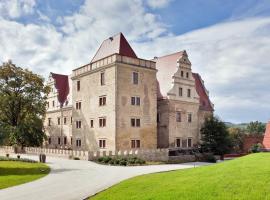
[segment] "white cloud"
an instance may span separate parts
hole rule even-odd
[[[31,14],[34,12],[34,8],[36,5],[36,4],[35,0],[1,0],[0,3],[0,16],[7,18],[12,18],[10,19],[18,18],[22,16]]]
[[[240,121],[240,119],[248,121],[255,118],[266,121],[270,116],[266,117],[270,109],[269,98],[270,90],[269,86],[270,78],[270,63],[269,59],[270,45],[270,17],[263,18],[252,18],[244,20],[234,21],[219,24],[178,36],[164,37],[157,38],[156,40],[142,44],[136,44],[137,49],[139,49],[142,55],[146,55],[150,58],[181,50],[186,49],[193,65],[193,71],[200,73],[205,81],[206,86],[209,90],[217,112],[220,116],[226,120]]]
[[[165,7],[169,4],[171,0],[147,0],[147,2],[148,6],[152,8],[153,9],[161,8]]]
[[[146,10],[141,0],[123,1],[87,0],[79,11],[70,16],[58,17],[57,21],[61,26],[56,28],[47,20],[47,24],[29,24],[25,25],[8,19],[39,11],[33,11],[35,4],[30,4],[19,11],[8,13],[3,11],[7,6],[0,3],[0,10],[4,18],[0,19],[0,61],[11,59],[20,66],[28,67],[46,77],[50,71],[68,74],[76,67],[89,62],[102,41],[108,37],[121,31],[125,34],[139,57],[150,58],[181,50],[186,48],[193,65],[193,71],[200,73],[205,81],[206,86],[209,91],[217,112],[222,118],[229,121],[267,120],[269,110],[269,101],[270,63],[268,59],[270,50],[270,18],[251,18],[243,20],[233,21],[223,23],[177,36],[169,32],[164,24],[159,21],[156,15]]]

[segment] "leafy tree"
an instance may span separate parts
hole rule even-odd
[[[17,67],[10,61],[0,66],[0,122],[3,135],[7,135],[9,144],[13,145],[28,146],[40,146],[45,138],[43,127],[43,121],[46,109],[46,99],[50,89],[44,85],[44,80],[39,75],[35,74],[28,70]]]
[[[210,117],[205,119],[205,121],[202,128],[201,129],[202,150],[207,152],[211,152],[218,155],[221,155],[222,159],[224,154],[229,152],[231,147],[231,144],[228,131],[227,130],[225,123],[218,119],[217,117],[212,116]]]
[[[265,132],[266,125],[263,123],[258,121],[254,121],[253,123],[253,121],[249,123],[246,129],[246,130],[248,134],[257,135],[263,135]]]
[[[238,153],[242,152],[244,143],[244,140],[245,134],[243,129],[235,127],[231,127],[229,128],[228,129],[229,135],[231,142],[232,147],[232,151]]]

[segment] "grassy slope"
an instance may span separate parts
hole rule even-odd
[[[132,200],[153,199],[166,199],[177,200],[182,199],[189,200],[212,200],[216,199],[223,200],[223,199],[230,200],[235,199],[240,200],[257,200],[270,199],[270,153],[261,153],[257,154],[254,154],[230,161],[214,165],[197,168],[145,175],[133,178],[122,182],[90,199],[115,200],[128,199]]]
[[[24,162],[6,161],[0,161],[0,189],[1,189],[16,185],[32,181],[42,177],[49,173],[49,168],[47,165],[39,163],[28,163]]]

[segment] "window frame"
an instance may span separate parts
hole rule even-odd
[[[81,91],[81,87],[80,80],[77,80],[76,85],[76,87],[77,91]]]
[[[139,72],[134,71],[132,72],[132,83],[133,83],[133,85],[138,85],[139,84]],[[136,76],[135,75],[136,74]],[[135,77],[137,77],[135,78]]]
[[[105,71],[101,71],[103,72],[100,72],[100,84],[101,86],[105,85]]]

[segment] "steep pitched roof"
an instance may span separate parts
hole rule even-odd
[[[178,52],[160,57],[157,57],[152,60],[156,62],[156,69],[158,70],[157,74],[157,78],[160,84],[160,91],[163,96],[167,96],[167,92],[172,88],[172,77],[177,70],[177,60],[181,58],[184,52],[185,51],[182,51]]]
[[[263,145],[265,149],[270,149],[270,122],[268,122],[266,126],[266,128],[263,141]]]
[[[68,76],[66,75],[51,73],[52,77],[55,81],[55,88],[57,89],[58,93],[58,100],[61,106],[61,108],[67,99],[67,97],[69,93],[69,83]]]
[[[101,45],[95,55],[91,61],[91,63],[106,57],[111,55],[117,53],[121,55],[130,57],[137,58],[136,54],[135,53],[122,33],[120,33],[107,39],[103,41]]]
[[[200,75],[197,73],[192,73],[193,76],[195,80],[195,84],[196,90],[200,98],[200,108],[201,110],[210,111],[214,111],[212,104],[208,96],[207,91],[202,80]]]

